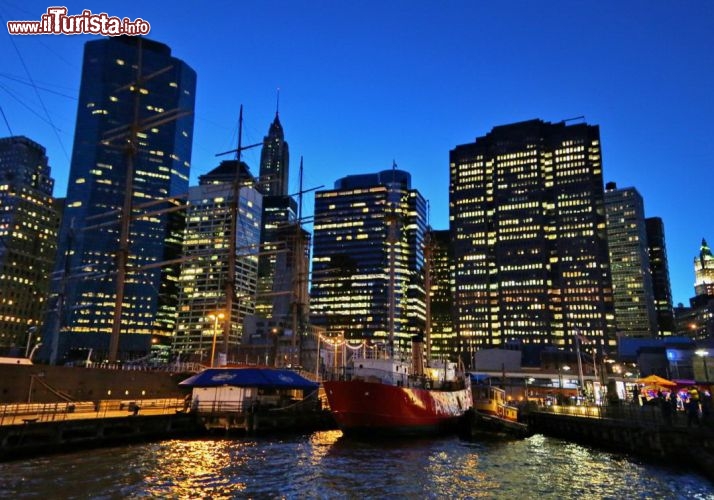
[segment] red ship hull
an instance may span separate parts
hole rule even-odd
[[[468,387],[462,390],[434,390],[396,386],[375,382],[353,380],[323,382],[333,416],[341,430],[346,434],[419,435],[443,433],[455,430],[464,414],[472,405],[471,391]]]

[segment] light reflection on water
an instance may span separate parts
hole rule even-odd
[[[689,498],[714,499],[714,485],[695,474],[651,464],[538,435],[525,440],[467,442],[452,438],[406,441],[368,442],[345,439],[338,430],[304,435],[263,438],[212,439],[185,441],[178,440],[89,451],[0,464],[0,498],[213,498],[435,498],[635,498],[644,499]]]

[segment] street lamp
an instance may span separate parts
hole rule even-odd
[[[32,361],[32,359],[37,349],[39,349],[43,344],[40,342],[38,342],[33,348],[29,354],[28,357],[29,360]]]
[[[215,352],[216,346],[218,327],[219,321],[225,318],[224,313],[219,313],[215,314],[211,314],[207,317],[214,321],[213,328],[213,335],[211,355],[210,362],[210,366],[214,367]]]
[[[706,359],[708,355],[708,351],[703,349],[695,350],[695,354],[701,357],[702,358],[704,367],[705,377],[707,384],[709,381],[709,377],[707,364]]]
[[[525,398],[527,403],[528,401],[528,384],[531,383],[531,384],[536,380],[532,377],[527,377],[525,380]]]
[[[32,339],[34,334],[36,330],[36,326],[30,326],[27,331],[27,341],[25,353],[25,358],[29,358],[30,356],[30,352]]]

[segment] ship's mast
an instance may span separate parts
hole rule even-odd
[[[229,217],[229,221],[230,227],[228,236],[229,240],[229,244],[227,278],[225,284],[225,298],[226,302],[225,311],[225,323],[223,329],[223,352],[227,359],[228,354],[230,333],[232,329],[233,319],[232,317],[233,305],[236,289],[235,277],[237,237],[237,222],[239,215],[239,205],[241,174],[242,135],[243,115],[243,107],[241,104],[239,114],[239,121],[238,138],[236,154],[236,169],[232,189]]]
[[[431,359],[431,274],[432,256],[431,227],[427,226],[427,228],[424,251],[425,267],[424,283],[425,293],[425,334],[426,356],[427,361]]]
[[[125,153],[126,157],[126,165],[124,193],[124,198],[121,212],[119,238],[119,248],[116,256],[117,266],[115,302],[109,348],[108,362],[114,364],[117,360],[125,287],[125,283],[129,253],[129,242],[133,195],[134,171],[134,161],[137,150],[137,139],[139,128],[139,115],[141,88],[143,83],[142,72],[143,53],[141,37],[137,39],[138,49],[136,82],[129,88],[133,93],[133,117],[129,132]]]
[[[395,269],[397,234],[397,225],[396,204],[394,201],[394,185],[396,181],[396,162],[393,162],[392,173],[392,181],[387,192],[387,213],[386,215],[387,233],[388,268],[389,272],[388,297],[389,351],[390,356],[394,356],[395,333],[395,311],[396,307],[395,300]]]

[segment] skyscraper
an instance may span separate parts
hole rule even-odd
[[[658,335],[662,337],[674,335],[675,329],[673,310],[673,304],[670,279],[663,220],[658,217],[651,217],[645,219],[646,223],[649,267],[652,278],[656,312],[657,313]]]
[[[264,137],[261,153],[259,190],[264,193],[261,235],[261,254],[259,258],[258,292],[256,314],[270,321],[271,327],[285,328],[290,311],[293,278],[291,266],[286,267],[287,260],[278,258],[284,253],[292,250],[285,238],[295,232],[295,226],[298,222],[298,207],[294,199],[288,195],[289,163],[288,144],[284,139],[284,132],[277,111],[275,117],[269,128],[268,135]]]
[[[187,193],[192,143],[196,74],[186,63],[172,56],[166,45],[138,37],[116,37],[87,42],[85,47],[75,135],[65,211],[61,228],[56,269],[61,279],[53,283],[60,313],[49,333],[55,335],[61,331],[61,344],[52,357],[61,357],[74,347],[91,347],[97,356],[106,356],[111,347],[108,343],[115,324],[114,313],[120,310],[121,356],[125,358],[145,355],[151,343],[174,334],[177,293],[178,265],[165,266],[159,263],[176,258],[180,251],[184,215],[177,197]],[[123,300],[117,301],[118,277],[123,267],[116,263],[127,261]],[[132,215],[128,226],[122,225],[119,216],[122,212]],[[114,307],[120,301],[121,309]]]
[[[657,331],[657,322],[654,293],[649,263],[647,235],[644,213],[644,204],[641,195],[633,188],[617,188],[615,183],[611,182],[606,185],[605,197],[608,243],[610,257],[616,327],[618,334],[640,337],[653,336]]]
[[[429,283],[431,328],[430,335],[430,354],[433,359],[452,359],[457,347],[456,338],[452,315],[453,303],[453,295],[451,287],[452,268],[453,264],[451,240],[449,230],[430,230],[426,248],[429,253],[427,257],[427,263],[430,263]]]
[[[297,222],[297,205],[293,197],[278,195],[263,196],[263,207],[261,237],[261,254],[259,258],[258,291],[256,314],[264,318],[280,322],[289,314],[289,308],[283,307],[285,303],[276,293],[286,294],[290,292],[291,277],[285,275],[290,269],[278,266],[279,256],[288,250],[288,243],[285,239],[287,228],[294,227]],[[288,289],[276,285],[276,278],[280,284],[288,283]],[[287,262],[281,259],[282,264]]]
[[[714,257],[705,239],[702,239],[699,255],[694,259],[695,275],[695,296],[714,296]]]
[[[698,254],[694,259],[695,283],[695,295],[689,299],[689,308],[680,304],[674,309],[677,334],[691,337],[698,340],[708,339],[714,336],[714,256],[705,239],[702,240]]]
[[[223,161],[217,168],[199,178],[199,186],[190,188],[180,283],[178,323],[172,349],[181,359],[207,363],[212,353],[226,353],[231,360],[242,341],[244,317],[254,313],[262,205],[262,196],[252,184],[253,178],[246,164],[241,162],[239,201],[236,231],[235,286],[230,321],[227,316],[226,282],[229,278],[228,268],[230,261],[231,206],[238,161]],[[229,334],[225,337],[226,325],[230,325]],[[213,349],[214,337],[218,346]]]
[[[0,350],[10,347],[25,348],[35,344],[42,323],[56,248],[56,238],[59,220],[52,195],[54,183],[44,147],[25,137],[18,136],[0,139]]]
[[[424,323],[424,289],[423,285],[424,241],[426,226],[426,202],[419,192],[411,187],[411,176],[406,172],[394,169],[372,174],[346,176],[338,180],[333,189],[318,191],[315,196],[315,214],[312,268],[313,274],[311,294],[311,322],[326,329],[329,334],[343,336],[349,340],[389,341],[393,325],[395,347],[407,350],[411,335],[423,333]],[[394,230],[390,235],[390,225]]]
[[[284,196],[288,194],[289,164],[289,151],[288,144],[284,139],[284,134],[282,126],[277,111],[275,117],[269,129],[268,135],[264,137],[261,154],[259,175],[260,177],[260,188],[265,195],[273,195]]]
[[[463,355],[470,359],[473,352],[482,347],[498,347],[510,341],[570,346],[578,333],[598,343],[614,344],[612,295],[605,223],[599,127],[585,124],[547,123],[539,119],[497,127],[473,143],[458,146],[450,152],[450,227],[454,253],[454,317]]]

